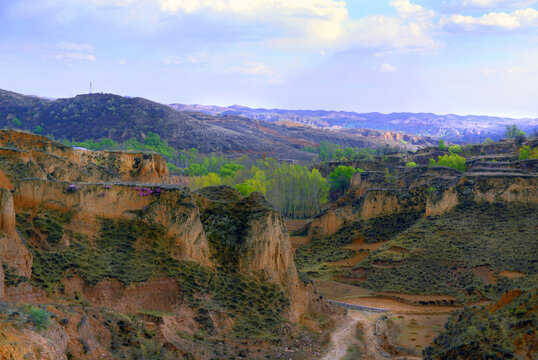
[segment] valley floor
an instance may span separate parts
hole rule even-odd
[[[421,353],[423,349],[431,344],[433,340],[441,331],[451,311],[459,308],[455,306],[413,305],[408,302],[415,300],[440,300],[433,296],[429,299],[416,299],[412,296],[404,294],[384,294],[373,292],[363,288],[330,281],[317,280],[316,287],[326,298],[352,304],[388,310],[387,313],[353,310],[348,310],[347,315],[341,319],[331,337],[330,351],[325,355],[324,360],[379,359],[422,359]],[[333,294],[340,294],[336,298]]]

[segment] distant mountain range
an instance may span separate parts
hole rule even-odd
[[[237,105],[227,107],[196,105],[170,104],[172,108],[181,111],[195,111],[213,115],[235,115],[268,122],[293,122],[323,128],[356,128],[404,132],[408,134],[421,135],[445,139],[454,142],[481,142],[487,138],[498,139],[503,136],[506,125],[516,124],[525,132],[532,133],[538,130],[538,119],[518,119],[499,117],[468,115],[464,116],[451,114],[447,115],[438,115],[431,113],[399,113],[383,114],[375,112],[371,113],[362,113],[338,111],[308,110],[254,109]]]
[[[387,145],[413,149],[434,144],[434,140],[426,137],[410,136],[401,133],[371,130],[355,129],[331,130],[306,126],[299,124],[277,124],[235,115],[224,115],[216,116],[202,112],[184,111],[177,111],[168,106],[145,99],[125,97],[109,94],[80,95],[70,98],[52,100],[18,94],[10,91],[0,90],[0,127],[12,127],[39,132],[45,135],[51,135],[55,138],[82,141],[91,139],[96,140],[107,138],[120,142],[133,138],[141,139],[149,132],[155,132],[170,145],[177,149],[197,148],[201,153],[244,154],[253,153],[258,154],[267,153],[279,159],[305,160],[310,161],[315,155],[300,149],[309,146],[316,146],[321,141],[328,141],[345,146],[378,148]]]

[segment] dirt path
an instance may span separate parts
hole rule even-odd
[[[347,316],[331,336],[331,350],[322,360],[339,360],[344,357],[350,344],[361,342],[364,346],[366,350],[366,354],[364,354],[363,359],[374,360],[385,360],[391,357],[384,356],[384,352],[380,349],[376,331],[376,323],[382,316],[382,314],[350,310]],[[356,338],[357,326],[359,322],[362,324],[363,334],[364,337],[360,340]]]
[[[338,327],[331,336],[331,350],[322,360],[338,360],[345,356],[348,347],[353,341],[355,337],[356,330],[357,324],[359,320],[352,315],[348,315],[342,323]]]
[[[381,346],[381,341],[378,335],[378,326],[380,321],[382,321],[383,314],[353,310],[349,310],[347,316],[340,324],[331,337],[331,349],[322,360],[339,360],[344,357],[350,344],[355,343],[359,343],[363,345],[364,353],[362,358],[356,360],[386,360],[390,359],[397,360],[401,359],[416,360],[423,358],[410,355],[404,356],[393,356],[385,352]],[[358,323],[362,324],[363,335],[360,339],[356,338]]]

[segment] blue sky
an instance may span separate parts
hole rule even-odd
[[[66,97],[88,92],[91,80],[95,91],[145,97],[163,103],[173,102],[297,109],[320,109],[391,112],[400,111],[497,115],[519,117],[538,117],[538,0],[346,0],[0,0],[0,88],[48,97]]]

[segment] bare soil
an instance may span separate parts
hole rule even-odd
[[[512,279],[517,278],[522,278],[526,276],[526,274],[521,272],[515,271],[511,271],[506,270],[502,271],[497,275]]]

